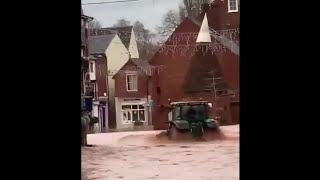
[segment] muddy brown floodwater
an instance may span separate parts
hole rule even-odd
[[[88,136],[88,143],[96,145],[93,147],[82,148],[82,169],[83,179],[94,180],[115,180],[119,179],[128,180],[187,180],[239,180],[239,126],[227,126],[221,128],[224,136],[221,138],[200,142],[195,142],[191,140],[187,140],[176,142],[170,141],[159,131],[132,132],[112,133],[94,134]]]

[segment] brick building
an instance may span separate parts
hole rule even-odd
[[[116,90],[115,95],[116,123],[116,128],[119,130],[130,130],[134,128],[134,122],[139,121],[143,122],[143,127],[152,129],[151,109],[150,107],[151,101],[151,97],[150,93],[151,89],[151,73],[152,69],[146,60],[142,60],[133,58],[130,58],[126,64],[114,75],[115,85]]]
[[[202,12],[199,17],[188,17],[183,20],[160,49],[149,62],[153,66],[164,66],[163,70],[152,75],[152,85],[151,95],[154,102],[152,113],[153,124],[155,129],[166,129],[168,124],[166,123],[168,115],[168,109],[164,108],[169,104],[168,98],[172,102],[177,101],[202,99],[213,103],[215,110],[213,113],[221,117],[220,123],[223,125],[239,123],[239,108],[240,104],[239,95],[239,39],[240,26],[239,17],[240,13],[239,0],[229,0],[223,1],[217,0],[213,3],[203,5]],[[210,42],[200,43],[196,41],[201,27],[206,20]],[[230,36],[227,32],[236,32]]]
[[[88,40],[87,42],[88,36],[88,23],[94,18],[85,15],[84,16],[83,11],[81,8],[81,93],[82,97],[85,97],[87,104],[86,102],[86,104],[88,109],[86,110],[91,110],[92,108],[92,103],[91,105],[92,100],[90,91],[90,77],[88,72],[89,68],[89,61],[88,44]],[[86,100],[91,100],[89,101]]]

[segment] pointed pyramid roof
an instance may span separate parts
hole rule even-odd
[[[201,26],[200,31],[199,30],[198,36],[196,42],[198,43],[207,42],[211,42],[211,39],[209,27],[208,23],[207,14],[205,13]]]
[[[139,58],[139,52],[137,46],[137,44],[135,36],[133,29],[132,28],[131,36],[129,44],[129,48],[128,49],[131,56],[131,58]]]

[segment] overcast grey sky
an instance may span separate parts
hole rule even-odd
[[[179,3],[182,3],[182,0],[142,0],[134,2],[119,3],[109,4],[87,5],[82,6],[85,14],[93,17],[101,23],[103,27],[109,27],[113,25],[118,20],[116,19],[124,18],[131,21],[132,23],[137,20],[141,21],[145,26],[148,29],[155,32],[155,27],[161,24],[162,18],[166,12],[170,9],[178,9]],[[82,0],[82,3],[100,2],[111,1],[118,1],[116,0]]]

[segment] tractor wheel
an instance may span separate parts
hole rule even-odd
[[[170,140],[177,140],[179,135],[179,131],[175,125],[170,125],[168,136]]]

